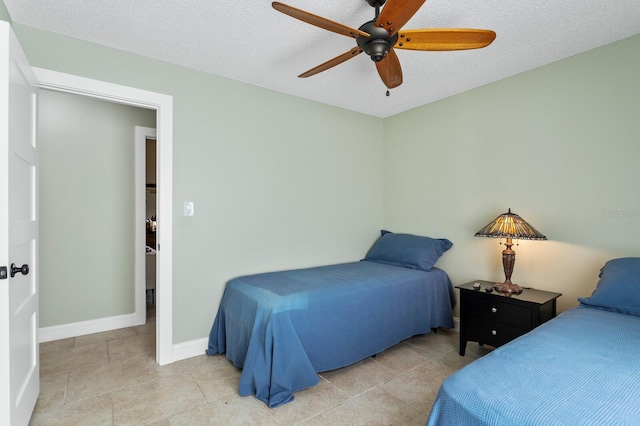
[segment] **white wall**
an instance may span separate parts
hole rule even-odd
[[[449,238],[455,245],[438,263],[449,272],[456,285],[475,279],[504,280],[501,259],[502,246],[494,239],[473,237],[475,233],[509,207],[547,236],[550,241],[523,241],[513,249],[517,252],[513,281],[519,284],[564,293],[558,302],[560,311],[576,305],[576,297],[590,295],[596,284],[599,270],[606,260],[620,256],[638,256],[640,235],[640,123],[637,116],[640,108],[640,35],[599,49],[389,118],[384,123],[385,140],[384,149],[384,222],[386,228]]]
[[[53,91],[41,90],[39,99],[40,189],[40,326],[45,327],[134,313],[134,126],[155,127],[155,111],[142,109]]]

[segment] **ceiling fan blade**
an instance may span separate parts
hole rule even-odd
[[[426,0],[388,0],[376,20],[376,26],[381,27],[387,30],[391,36],[397,33],[421,7]]]
[[[297,77],[304,78],[309,77],[329,69],[346,61],[356,56],[363,52],[359,47],[355,47],[349,51],[342,54],[309,70],[301,74]]]
[[[378,73],[385,85],[390,89],[400,86],[402,83],[402,72],[399,60],[394,50],[391,48],[385,58],[378,62],[375,62]]]
[[[273,8],[280,12],[295,18],[323,29],[354,38],[360,36],[369,37],[368,33],[358,30],[330,20],[293,7],[279,2],[273,2],[272,4]]]
[[[432,29],[400,30],[398,40],[394,47],[401,49],[432,51],[445,51],[474,49],[486,47],[494,41],[496,33],[490,30],[445,28],[447,29]]]

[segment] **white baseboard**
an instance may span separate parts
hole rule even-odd
[[[173,362],[179,361],[185,359],[201,355],[203,355],[208,346],[209,338],[200,338],[200,339],[184,342],[179,344],[173,345]]]
[[[173,345],[173,362],[178,361],[197,356],[203,355],[208,346],[209,338],[207,337]],[[458,317],[454,317],[454,331],[459,332],[460,330],[460,320]]]
[[[39,339],[40,343],[107,331],[140,325],[136,323],[136,314],[125,315],[81,322],[41,328],[39,330]],[[208,346],[208,337],[198,339],[173,345],[173,353],[172,362],[179,361],[204,354]],[[460,319],[454,316],[454,331],[460,332]]]
[[[39,328],[39,341],[40,343],[85,335],[140,325],[136,323],[136,314],[129,314],[104,318],[54,326]]]

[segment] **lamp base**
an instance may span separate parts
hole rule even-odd
[[[495,290],[502,293],[513,294],[518,294],[522,293],[523,289],[519,286],[516,284],[514,284],[509,281],[504,281],[506,282],[495,284],[494,286],[494,290]]]

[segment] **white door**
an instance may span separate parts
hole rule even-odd
[[[35,81],[32,71],[8,23],[0,20],[0,269],[0,345],[0,425],[27,425],[31,416],[39,393],[38,301],[37,256],[37,245],[38,229],[36,200],[37,164],[36,131],[37,91],[30,83]]]

